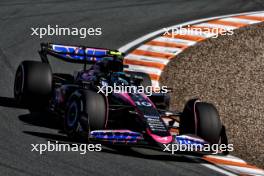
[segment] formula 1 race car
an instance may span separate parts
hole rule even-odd
[[[216,109],[212,104],[203,102],[197,99],[188,100],[183,111],[184,112],[168,111],[169,97],[168,93],[154,92],[148,97],[145,93],[129,92],[111,92],[108,96],[102,91],[98,91],[103,87],[114,85],[120,85],[124,87],[133,86],[151,86],[151,81],[148,75],[144,73],[130,72],[123,72],[123,54],[116,50],[78,46],[70,46],[47,43],[42,43],[39,53],[42,61],[23,61],[19,66],[16,73],[14,89],[14,95],[16,100],[21,104],[31,110],[47,110],[63,118],[64,129],[68,136],[72,138],[79,136],[85,137],[88,141],[99,141],[103,143],[120,144],[130,145],[135,144],[158,147],[162,147],[165,144],[183,143],[181,142],[192,143],[227,144],[227,138],[225,133],[225,129],[220,120],[219,115]],[[53,73],[49,64],[48,55],[58,58],[66,62],[79,63],[83,63],[83,69],[72,74],[58,73]],[[88,64],[93,66],[87,69]],[[102,68],[96,69],[100,64]]]

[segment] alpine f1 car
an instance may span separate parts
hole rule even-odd
[[[29,109],[45,109],[63,118],[64,129],[69,137],[73,137],[82,136],[90,141],[94,140],[114,144],[137,144],[157,147],[161,147],[165,144],[192,143],[227,144],[227,138],[225,134],[225,129],[220,120],[218,112],[212,104],[203,102],[197,99],[189,100],[186,104],[183,112],[171,111],[168,110],[169,102],[169,95],[164,93],[154,93],[150,96],[146,96],[144,93],[114,92],[106,96],[103,92],[99,91],[100,86],[109,85],[115,80],[123,80],[122,86],[138,86],[142,85],[146,86],[151,84],[150,78],[147,74],[134,72],[124,72],[123,58],[123,54],[116,50],[78,46],[68,46],[59,44],[43,43],[39,52],[41,61],[23,61],[18,67],[15,78],[14,91],[15,99],[21,104]],[[66,62],[79,63],[83,64],[83,69],[75,72],[75,74],[53,73],[49,61],[48,56],[53,56]],[[104,71],[87,68],[87,64],[95,67],[99,63],[104,63]],[[97,75],[90,74],[90,72],[97,72]]]

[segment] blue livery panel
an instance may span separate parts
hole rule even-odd
[[[81,47],[73,46],[60,45],[54,44],[50,44],[52,51],[59,55],[60,56],[66,59],[78,61],[81,61],[85,59],[85,56],[87,61],[92,61],[96,62],[101,60],[103,56],[107,55],[109,51],[109,50],[93,48],[85,48],[85,49]]]

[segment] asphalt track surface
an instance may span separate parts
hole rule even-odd
[[[146,150],[137,150],[133,152],[121,152],[107,148],[100,152],[89,152],[83,156],[76,152],[50,152],[40,156],[38,152],[31,152],[31,143],[47,143],[47,140],[67,142],[67,138],[59,130],[60,124],[54,119],[44,114],[31,114],[26,110],[17,108],[13,100],[13,84],[16,67],[23,60],[35,60],[39,58],[37,52],[40,42],[51,42],[87,45],[101,47],[117,48],[143,35],[158,29],[187,21],[201,18],[249,11],[264,10],[264,2],[259,1],[231,0],[216,1],[212,0],[173,0],[169,1],[147,0],[130,1],[126,0],[96,0],[86,1],[82,0],[70,1],[63,0],[51,1],[16,0],[10,1],[0,0],[0,85],[1,89],[0,96],[0,175],[99,175],[216,175],[222,175],[182,156],[170,156]],[[43,27],[49,25],[47,24],[74,27],[102,27],[103,36],[93,36],[82,39],[75,36],[47,37],[40,39],[36,36],[31,36],[31,27]],[[60,70],[67,70],[67,67],[60,63],[54,66]]]

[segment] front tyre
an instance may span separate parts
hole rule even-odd
[[[72,94],[67,104],[65,112],[64,125],[64,127],[65,131],[70,138],[77,138],[81,136],[85,136],[87,137],[92,130],[101,130],[105,128],[107,120],[108,112],[108,106],[106,98],[104,95],[96,93],[96,92],[89,90],[84,90],[80,91],[77,91]]]
[[[211,144],[218,144],[221,140],[221,133],[222,135],[224,129],[222,124],[220,120],[219,114],[217,110],[214,105],[209,103],[201,102],[198,100],[194,99],[189,101],[188,101],[184,108],[183,113],[181,116],[180,123],[180,133],[183,134],[193,134],[198,136],[205,140]]]

